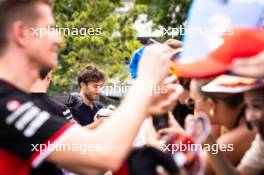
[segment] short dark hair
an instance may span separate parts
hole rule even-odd
[[[8,43],[7,34],[10,27],[14,21],[18,20],[22,20],[26,22],[32,22],[37,19],[38,15],[38,11],[35,5],[40,2],[48,5],[51,6],[52,2],[51,0],[0,0],[0,19],[1,23],[0,28],[0,54],[2,54],[4,50]]]
[[[81,82],[85,83],[86,84],[90,82],[98,82],[102,80],[105,81],[106,78],[104,72],[97,67],[97,66],[93,64],[90,64],[88,65],[83,69],[79,72],[78,77],[78,83],[80,87]]]
[[[204,99],[209,98],[210,98],[215,101],[221,100],[223,102],[228,106],[231,107],[236,107],[242,104],[243,104],[243,93],[233,93],[235,94],[229,93],[221,93],[213,92],[215,93],[207,92],[202,91],[202,87],[212,81],[214,79],[210,78],[212,79],[194,79],[195,82],[197,87],[198,92]]]

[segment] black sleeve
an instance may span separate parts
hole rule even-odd
[[[56,107],[56,115],[59,116],[68,121],[74,121],[72,113],[69,108],[65,105],[59,102],[53,98],[49,97],[50,104],[51,103],[54,107],[55,109]]]
[[[41,148],[47,148],[51,145],[54,146],[53,142],[54,143],[72,127],[73,123],[64,121],[58,117],[52,115],[46,111],[42,110],[42,108],[36,105],[31,101],[30,97],[25,94],[17,93],[13,93],[12,95],[8,95],[4,94],[0,95],[0,111],[1,115],[0,126],[0,147],[4,149],[13,153],[22,158],[30,161],[33,167],[38,165],[48,156],[48,152],[51,149],[41,150]]]
[[[61,105],[60,111],[59,112],[60,116],[64,116],[62,117],[68,121],[74,121],[72,113],[69,108],[65,105]]]

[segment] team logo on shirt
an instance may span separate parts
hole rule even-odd
[[[6,105],[7,109],[11,112],[13,112],[17,110],[20,106],[21,105],[19,101],[17,100],[16,100],[12,99],[14,100],[9,100]]]
[[[28,102],[21,105],[14,102],[8,102],[10,107],[8,108],[13,109],[17,108],[9,114],[5,120],[6,124],[11,125],[12,125],[19,131],[23,131],[24,136],[28,137],[32,137],[41,126],[50,118],[50,114],[47,112],[42,110],[36,106],[35,106],[33,102]]]

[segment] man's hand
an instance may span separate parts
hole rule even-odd
[[[169,46],[174,49],[178,49],[178,48],[182,47],[182,42],[178,40],[174,39],[170,39],[166,40],[163,44],[165,44]],[[151,44],[161,44],[159,42],[153,39],[151,39],[148,41],[148,45]]]
[[[172,39],[169,39],[163,43],[166,44],[171,47],[175,49],[182,47],[182,42],[178,40]]]
[[[175,78],[173,77],[168,77],[158,86],[156,87],[160,87],[161,91],[159,93],[151,92],[153,93],[153,97],[151,105],[149,108],[149,113],[153,115],[157,115],[161,114],[166,113],[169,111],[173,110],[177,103],[179,95],[183,92],[183,88],[179,84],[175,84]]]
[[[264,78],[264,51],[259,54],[250,58],[245,59],[241,59],[235,60],[234,65],[233,63],[232,71],[237,74],[244,76],[246,76],[258,78]]]
[[[169,67],[170,63],[170,59],[173,55],[173,49],[167,45],[163,44],[153,44],[153,45],[146,47],[146,48],[142,57],[139,63],[138,79],[142,79],[145,81],[153,82],[156,84],[160,83],[168,74]]]

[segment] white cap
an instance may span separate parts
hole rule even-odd
[[[221,75],[206,85],[202,87],[202,91],[204,92],[219,93],[240,93],[245,92],[250,90],[259,88],[264,87],[264,79],[258,79],[242,77],[238,76],[228,75]]]

